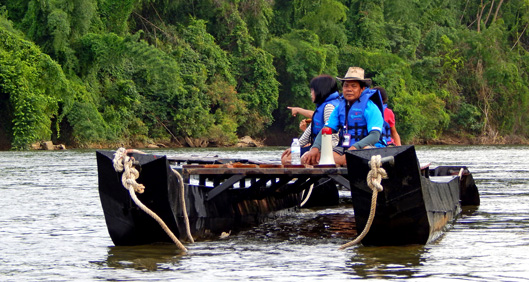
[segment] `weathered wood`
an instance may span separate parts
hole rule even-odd
[[[373,149],[353,151],[348,152],[346,156],[349,172],[348,176],[350,182],[352,199],[358,231],[361,232],[365,227],[370,213],[372,192],[368,186],[365,178],[370,168],[368,164],[372,155],[394,156],[395,166],[388,163],[382,165],[388,175],[388,179],[382,179],[383,191],[378,194],[375,216],[371,228],[362,241],[363,245],[393,245],[426,244],[433,241],[439,237],[449,223],[453,222],[461,211],[460,199],[466,197],[466,193],[477,194],[477,188],[474,183],[468,183],[457,175],[462,167],[447,167],[436,170],[420,166],[413,146],[401,146],[378,149]],[[461,192],[464,188],[466,192]]]
[[[258,167],[254,168],[240,168],[220,167],[210,168],[212,167],[192,166],[183,166],[183,174],[200,175],[204,174],[209,175],[230,175],[234,174],[249,175],[290,175],[294,176],[305,175],[347,175],[347,168],[344,167],[328,168],[262,168]]]
[[[301,192],[313,185],[318,189],[316,183],[329,175],[339,176],[341,182],[348,169],[328,166],[314,168],[298,166],[283,167],[277,164],[253,164],[247,160],[208,158],[173,158],[169,161],[167,157],[133,153],[140,173],[139,183],[146,184],[145,193],[137,195],[145,205],[156,212],[166,223],[174,234],[181,239],[185,239],[186,232],[181,202],[180,185],[168,162],[185,164],[175,169],[184,177],[186,212],[189,217],[192,236],[196,239],[218,237],[222,232],[237,231],[260,223],[275,212],[298,207],[301,202]],[[154,220],[140,211],[130,199],[127,191],[121,184],[121,173],[115,172],[112,165],[114,152],[97,152],[100,195],[109,232],[115,245],[132,245],[171,241]],[[314,200],[313,205],[330,205],[329,199],[337,203],[338,192],[335,184],[326,186],[326,194],[337,194],[327,199],[322,197]]]
[[[462,168],[463,172],[461,176],[460,195],[461,205],[463,206],[480,205],[480,199],[479,192],[472,175],[466,166],[440,166],[429,170],[429,175],[433,176],[454,175],[458,175]]]
[[[207,195],[207,200],[210,200],[225,190],[231,187],[235,183],[239,181],[244,178],[244,175],[234,175],[229,178],[229,179],[225,181],[221,184],[212,189]]]
[[[124,188],[121,182],[121,173],[117,173],[114,169],[112,161],[114,152],[97,152],[98,179],[99,185],[99,193],[107,227],[111,238],[115,245],[140,245],[155,242],[173,242],[154,219],[138,208],[131,199],[128,190]],[[148,187],[143,194],[137,194],[138,198],[161,218],[176,236],[179,236],[177,225],[168,196],[168,191],[173,191],[171,187],[176,186],[176,178],[167,163],[166,158],[149,155],[135,155],[135,159],[141,165],[141,173],[137,181]]]
[[[314,187],[313,196],[307,202],[307,206],[337,205],[338,201],[337,184],[350,188],[358,231],[362,231],[366,224],[370,209],[372,190],[367,186],[366,179],[371,155],[378,154],[383,157],[394,156],[395,165],[389,162],[382,164],[390,178],[382,180],[383,192],[379,194],[373,226],[361,243],[368,245],[389,245],[424,244],[438,237],[449,222],[453,221],[461,210],[460,203],[479,204],[479,194],[471,174],[465,166],[448,166],[431,169],[427,166],[420,167],[413,146],[400,146],[391,148],[350,151],[346,155],[348,168],[331,166],[308,167],[252,162],[247,160],[210,158],[179,158],[132,153],[140,172],[138,182],[146,186],[145,192],[137,196],[144,204],[159,215],[177,237],[184,239],[186,233],[181,200],[185,201],[192,234],[195,239],[214,238],[223,232],[236,231],[258,224],[275,213],[298,207],[302,201],[302,192]],[[115,172],[112,163],[114,152],[97,152],[99,191],[109,233],[115,245],[133,245],[172,241],[155,221],[142,211],[131,201],[127,191],[121,183],[121,173]],[[183,164],[175,168],[183,177],[185,183],[180,183],[169,162]],[[182,200],[180,188],[184,184],[184,195]]]
[[[244,163],[259,163],[257,162],[246,159],[219,158],[217,155],[209,157],[204,157],[192,155],[185,155],[183,156],[166,156],[166,157],[170,164],[174,164],[178,165],[183,164],[220,164],[237,163],[235,162]]]
[[[343,186],[348,190],[350,190],[350,186],[349,182],[345,177],[341,175],[337,175],[329,174],[328,176],[332,179],[337,183]]]

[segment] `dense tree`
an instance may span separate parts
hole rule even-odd
[[[271,39],[265,48],[274,56],[274,63],[275,67],[278,72],[278,79],[281,84],[281,94],[278,101],[278,109],[275,114],[277,118],[276,127],[282,128],[286,127],[287,131],[296,132],[296,127],[299,122],[293,122],[294,118],[290,115],[290,111],[287,110],[287,106],[298,106],[313,109],[314,105],[311,100],[309,85],[310,80],[321,73],[336,74],[336,67],[338,51],[334,45],[324,45],[319,43],[319,36],[311,31],[305,30],[294,30],[290,33],[284,35],[280,38]]]
[[[306,0],[284,1],[260,0],[72,0],[0,0],[0,146],[23,149],[33,142],[52,138],[76,146],[88,146],[93,143],[122,144],[137,142],[179,142],[191,145],[232,145],[242,134],[265,138],[279,144],[287,144],[286,140],[298,134],[298,119],[291,116],[286,106],[314,107],[310,99],[308,84],[311,78],[322,73],[340,77],[352,65],[363,67],[376,85],[385,87],[389,94],[389,103],[396,113],[398,130],[404,142],[428,142],[449,134],[465,137],[478,137],[485,142],[499,142],[510,136],[529,137],[528,113],[529,99],[529,29],[529,2],[525,0],[482,0],[478,1],[402,0]],[[271,131],[279,138],[269,138]]]
[[[75,92],[72,88],[71,82],[66,79],[60,66],[47,55],[41,52],[35,44],[24,39],[22,34],[13,29],[10,23],[0,16],[0,103],[2,126],[0,135],[6,136],[14,149],[26,149],[33,141],[50,139],[54,129],[57,133],[57,124],[63,119],[65,114],[72,105]]]

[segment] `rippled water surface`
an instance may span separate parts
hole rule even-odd
[[[529,147],[495,146],[444,146],[440,147],[417,147],[419,162],[437,165],[467,165],[473,174],[481,194],[481,206],[467,209],[448,232],[433,244],[425,246],[385,247],[370,247],[356,246],[344,251],[337,250],[340,245],[349,241],[352,233],[348,224],[353,215],[350,205],[332,209],[302,210],[224,239],[188,244],[189,254],[183,255],[173,245],[157,245],[126,247],[114,247],[107,231],[97,189],[97,171],[94,151],[73,150],[54,152],[0,152],[0,281],[93,281],[100,280],[123,281],[165,281],[170,280],[223,281],[278,281],[345,280],[370,278],[384,280],[407,279],[415,281],[426,280],[513,281],[529,280]],[[210,156],[253,159],[264,161],[278,161],[282,148],[260,148],[243,150],[224,149],[148,151],[155,154]]]

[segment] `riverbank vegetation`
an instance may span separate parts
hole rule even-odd
[[[312,107],[308,85],[311,78],[321,73],[342,76],[350,65],[363,67],[376,85],[386,88],[389,94],[389,105],[396,113],[398,130],[404,143],[435,143],[444,141],[482,143],[523,143],[529,136],[529,34],[529,2],[525,0],[438,1],[434,0],[299,0],[289,1],[255,0],[0,0],[0,149],[27,149],[32,142],[49,140],[75,147],[160,143],[199,146],[229,146],[245,135],[264,140],[268,145],[287,145],[292,137],[298,134],[299,117],[292,117],[286,106]]]

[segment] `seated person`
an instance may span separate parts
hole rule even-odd
[[[319,75],[311,80],[310,85],[312,101],[316,104],[316,110],[314,111],[297,108],[305,111],[305,113],[313,112],[312,116],[312,122],[308,125],[299,139],[301,148],[301,155],[310,149],[310,146],[317,135],[321,130],[338,103],[341,100],[338,91],[338,87],[336,81],[332,76],[326,75]],[[281,159],[283,165],[287,164],[291,164],[290,148],[283,152]],[[338,135],[333,136],[333,143],[338,144]],[[296,115],[293,110],[293,115]]]
[[[384,88],[380,87],[372,88],[379,91],[382,98],[384,110],[383,114],[385,123],[384,124],[384,128],[382,133],[382,137],[389,147],[391,145],[394,146],[401,146],[400,136],[397,131],[396,127],[395,116],[392,110],[387,107],[387,103],[388,99],[387,93]]]
[[[344,78],[336,78],[343,82],[343,98],[330,116],[325,126],[331,128],[334,133],[340,131],[340,139],[339,146],[335,147],[333,151],[335,163],[339,165],[346,165],[344,150],[353,150],[374,147],[378,147],[385,146],[380,143],[381,133],[384,125],[382,100],[378,91],[368,88],[372,79],[364,79],[364,69],[357,67],[350,67]],[[318,134],[309,152],[302,156],[302,164],[314,165],[319,163],[321,143],[321,134]]]

